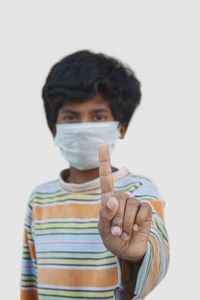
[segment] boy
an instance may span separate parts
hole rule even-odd
[[[110,165],[110,156],[118,138],[123,139],[133,113],[140,102],[141,95],[139,82],[130,68],[114,58],[100,53],[83,50],[74,53],[64,58],[52,67],[42,91],[47,122],[55,141],[65,159],[69,162],[70,167],[61,171],[57,179],[37,186],[31,193],[26,214],[23,256],[21,300],[99,299],[142,299],[160,282],[167,272],[169,257],[168,239],[163,218],[163,203],[156,187],[153,182],[145,177],[134,174],[126,167],[119,169]]]

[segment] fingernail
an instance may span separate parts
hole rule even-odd
[[[106,204],[109,209],[113,209],[115,202],[117,199],[113,197],[109,198],[110,199],[106,202],[108,203]]]
[[[118,226],[113,226],[111,229],[111,233],[114,235],[120,235],[121,233],[121,228]]]
[[[139,227],[137,224],[134,224],[133,226],[133,230],[136,231],[138,231]]]
[[[128,240],[128,236],[124,231],[121,237],[124,241]]]

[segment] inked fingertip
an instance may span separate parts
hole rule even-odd
[[[117,200],[116,198],[112,197],[110,197],[106,204],[109,209],[113,209],[114,206]]]
[[[121,235],[121,228],[118,226],[114,226],[111,228],[111,232],[113,235],[117,235],[117,236]]]
[[[123,232],[122,236],[121,234],[121,239],[125,241],[129,240],[128,239],[128,237],[127,233]]]
[[[139,230],[139,226],[136,224],[133,225],[133,230],[136,231],[138,231]]]

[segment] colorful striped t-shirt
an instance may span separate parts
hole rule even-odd
[[[101,207],[101,201],[100,178],[95,179],[82,184],[74,184],[66,182],[65,178],[69,173],[69,168],[60,172],[58,179],[41,184],[32,191],[28,203],[25,222],[21,284],[21,300],[55,300],[94,299],[98,300],[125,299],[143,299],[160,282],[167,272],[169,257],[168,239],[163,218],[163,201],[155,184],[149,179],[139,175],[134,175],[128,168],[124,167],[113,173],[114,190],[124,192],[141,201],[148,201],[153,209],[152,223],[146,252],[141,265],[139,269],[135,268],[126,261],[121,260],[105,248],[98,230],[99,211]]]

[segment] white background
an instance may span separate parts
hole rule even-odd
[[[83,49],[88,49],[109,54],[118,58],[131,66],[142,83],[142,99],[141,104],[136,111],[124,140],[119,140],[112,158],[112,164],[117,167],[127,166],[132,172],[148,177],[155,182],[166,202],[165,215],[171,250],[171,259],[168,273],[163,280],[147,298],[151,300],[186,299],[198,299],[199,269],[199,213],[200,207],[199,144],[200,114],[199,95],[200,57],[199,37],[200,20],[199,1],[153,0],[149,1],[83,0],[57,0],[11,1],[1,2],[0,51],[1,142],[1,244],[0,249],[1,299],[19,299],[19,288],[24,218],[28,197],[35,186],[46,181],[56,179],[60,171],[68,166],[54,145],[53,140],[46,123],[41,96],[41,89],[51,66],[65,55]]]

